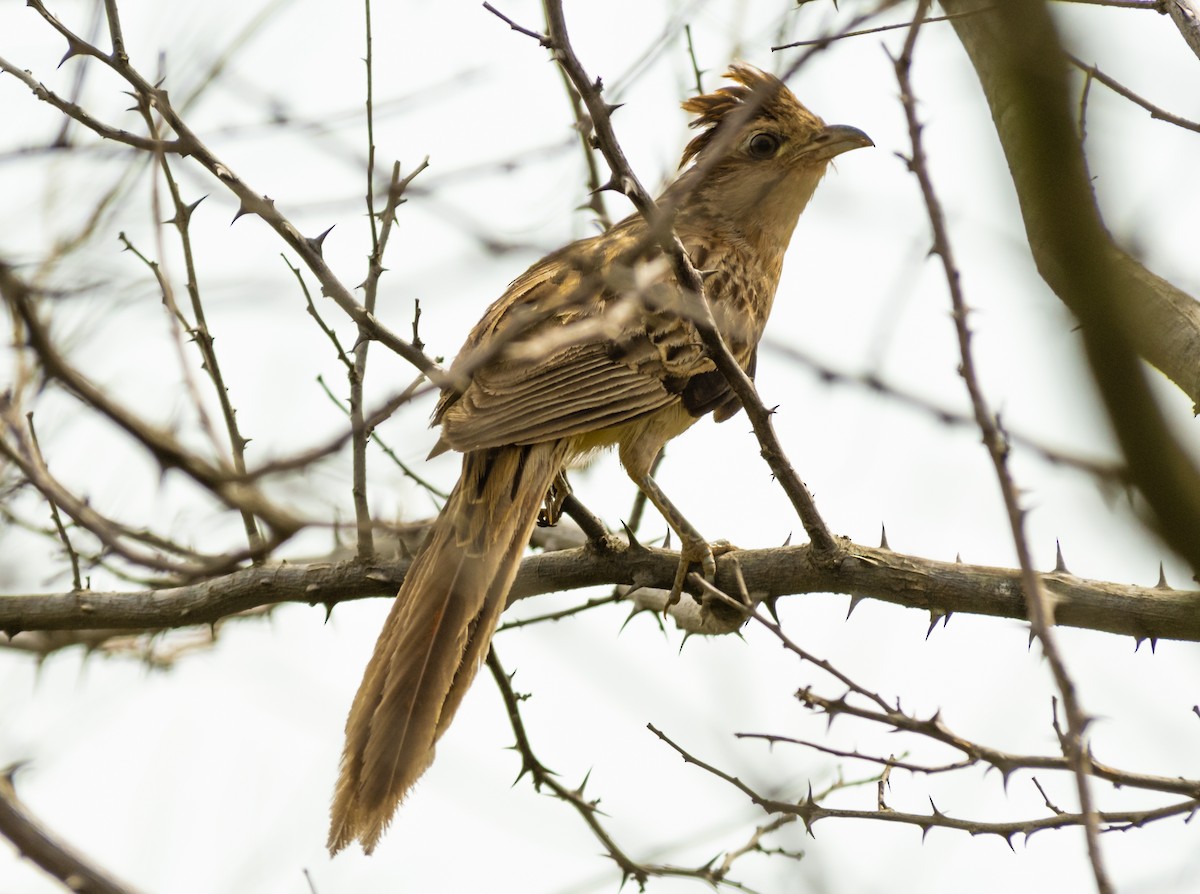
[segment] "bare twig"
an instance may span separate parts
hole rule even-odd
[[[587,778],[574,790],[558,780],[557,775],[543,764],[535,755],[520,712],[520,698],[513,688],[510,676],[503,670],[493,645],[486,662],[505,704],[516,741],[515,749],[521,756],[523,762],[517,779],[529,774],[536,791],[548,790],[551,796],[571,806],[584,822],[619,869],[623,880],[632,879],[644,890],[646,882],[653,877],[697,878],[714,885],[743,889],[741,884],[726,878],[724,872],[716,872],[710,863],[692,867],[638,862],[618,845],[602,821],[599,809],[600,800],[587,798],[584,794]]]
[[[80,572],[79,557],[72,545],[60,515],[57,504],[49,494],[43,491],[49,507],[53,523],[71,564],[73,589],[77,591],[83,590],[83,584]],[[33,412],[28,412],[26,416],[34,462],[45,468],[45,460],[40,447],[34,426]]]
[[[845,31],[823,37],[798,41],[771,47],[772,52],[799,47],[818,47],[823,48],[838,40],[896,30],[911,28],[911,22],[903,22],[850,31]],[[923,21],[927,23],[947,21],[955,17],[950,15],[928,17]],[[984,10],[972,10],[958,15],[973,15]]]
[[[1015,836],[1024,835],[1027,840],[1034,833],[1045,830],[1076,827],[1085,824],[1084,814],[1054,813],[1050,816],[1006,822],[988,822],[950,817],[931,803],[931,814],[906,813],[890,809],[859,810],[830,808],[819,803],[819,796],[810,792],[801,800],[789,801],[761,794],[742,780],[693,755],[650,723],[649,730],[680,755],[683,760],[726,782],[744,794],[756,805],[771,814],[793,815],[800,818],[811,835],[815,823],[825,818],[870,820],[916,826],[926,833],[933,828],[957,830],[974,835],[995,835],[1005,839],[1011,845]],[[1172,817],[1189,817],[1200,808],[1200,798],[1191,797],[1167,806],[1140,811],[1102,812],[1096,818],[1110,829],[1125,829]]]
[[[132,66],[124,53],[107,54],[81,38],[47,11],[41,0],[29,0],[28,5],[40,14],[47,23],[66,39],[73,53],[97,59],[126,81],[156,111],[176,134],[178,139],[164,144],[142,138],[121,140],[142,149],[189,155],[239,199],[239,215],[254,214],[270,226],[300,257],[321,283],[323,293],[332,299],[357,324],[364,327],[371,337],[403,357],[440,385],[450,383],[437,363],[386,327],[357,301],[324,261],[319,239],[308,239],[277,209],[272,199],[255,191],[211,151],[181,117],[172,104],[166,90],[151,83]],[[31,87],[39,99],[53,103],[72,118],[94,129],[94,123],[81,108],[63,108],[57,97],[47,97],[33,78],[0,59],[0,69],[10,71]],[[105,131],[101,136],[116,139],[123,133]]]
[[[1151,118],[1163,121],[1200,134],[1200,123],[1177,116],[1148,101],[1102,71],[1095,65],[1089,65],[1068,52],[1067,57],[1072,64],[1085,73],[1089,80],[1095,80],[1149,112]]]

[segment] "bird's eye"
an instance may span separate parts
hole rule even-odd
[[[753,157],[759,159],[765,159],[773,157],[780,148],[782,141],[781,137],[777,134],[769,132],[760,132],[753,135],[747,145],[748,153]]]

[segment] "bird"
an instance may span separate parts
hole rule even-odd
[[[366,853],[373,852],[399,805],[433,760],[435,744],[448,727],[484,659],[535,523],[556,521],[569,488],[564,470],[614,446],[624,469],[680,538],[681,556],[671,599],[677,598],[689,569],[697,566],[711,580],[716,568],[712,548],[660,488],[649,470],[665,444],[708,413],[721,422],[738,412],[741,405],[704,345],[694,319],[684,312],[681,288],[644,216],[635,213],[599,235],[573,242],[532,265],[488,308],[452,364],[432,421],[441,432],[431,457],[451,449],[462,452],[462,473],[403,580],[349,711],[327,845],[332,856],[357,839]],[[717,328],[739,365],[753,377],[757,352],[796,223],[834,157],[874,143],[861,129],[827,124],[804,106],[780,79],[749,64],[735,61],[725,74],[731,83],[682,102],[698,132],[683,150],[679,173],[657,202],[673,211],[672,226],[698,272]]]

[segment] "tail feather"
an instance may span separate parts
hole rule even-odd
[[[377,642],[346,722],[346,741],[332,807],[328,847],[333,854],[357,838],[370,854],[403,798],[433,760],[435,742],[449,725],[486,654],[543,499],[565,457],[564,441],[492,449],[465,454],[461,478],[406,577]]]

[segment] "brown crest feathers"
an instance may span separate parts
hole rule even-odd
[[[750,120],[786,120],[797,115],[811,116],[779,78],[747,63],[732,63],[724,76],[734,81],[737,85],[728,86],[685,100],[681,105],[684,110],[698,116],[688,124],[693,128],[706,128],[689,142],[681,158],[680,167],[684,166],[698,154],[712,141],[724,122],[728,121],[735,112],[751,101],[758,105]]]

